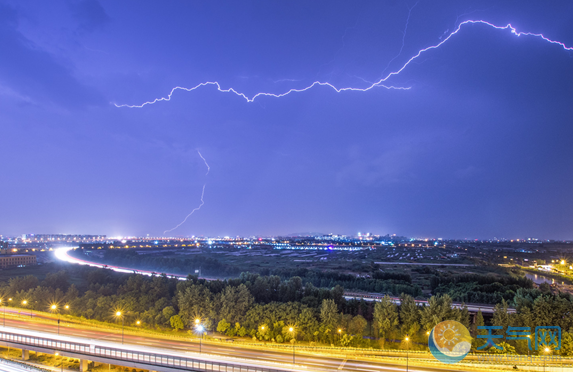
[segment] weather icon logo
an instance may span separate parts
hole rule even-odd
[[[472,337],[466,327],[457,321],[444,321],[435,326],[430,333],[428,342],[430,351],[435,358],[443,363],[450,364],[456,363],[463,360],[470,350]]]

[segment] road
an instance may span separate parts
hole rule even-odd
[[[140,336],[124,334],[124,347],[134,345],[141,349],[159,349],[169,353],[177,353],[184,356],[191,357],[208,354],[214,357],[230,357],[239,358],[253,364],[260,362],[280,363],[283,367],[292,365],[294,355],[289,351],[285,352],[268,350],[252,349],[225,344],[199,343],[195,341],[171,340],[150,336]],[[397,361],[393,363],[388,361],[378,362],[372,361],[356,360],[350,355],[346,358],[342,356],[329,356],[299,352],[295,352],[295,364],[298,369],[302,368],[307,371],[353,371],[357,372],[370,371],[406,371],[406,366]],[[114,331],[76,328],[73,324],[61,324],[59,335],[85,339],[84,342],[91,340],[121,345],[122,338],[121,333]],[[6,327],[30,330],[37,332],[51,333],[51,338],[57,338],[57,324],[47,324],[37,323],[26,317],[12,319],[6,318]],[[410,366],[409,371],[426,372],[444,371],[445,369],[438,367],[426,367]],[[448,369],[448,371],[466,371],[463,369]],[[410,359],[412,363],[415,359],[416,355],[412,354]]]

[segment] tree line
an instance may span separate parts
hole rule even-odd
[[[113,314],[120,309],[125,316],[124,320],[128,325],[140,321],[143,327],[193,331],[196,318],[209,333],[216,332],[227,337],[249,337],[254,340],[280,343],[293,341],[361,347],[378,347],[425,348],[429,331],[438,323],[445,320],[456,320],[468,328],[474,337],[478,334],[477,326],[485,324],[480,312],[473,318],[466,307],[456,308],[452,305],[452,298],[446,294],[432,296],[426,306],[419,306],[412,295],[401,294],[399,306],[388,296],[375,303],[362,300],[345,300],[343,287],[319,288],[310,283],[304,285],[301,277],[294,277],[284,280],[277,276],[263,276],[252,273],[244,273],[233,279],[208,281],[191,275],[184,282],[162,275],[151,277],[135,274],[123,274],[104,269],[68,265],[65,269],[50,273],[42,281],[34,276],[15,277],[0,283],[0,292],[3,299],[12,298],[10,305],[19,306],[26,300],[26,307],[47,312],[51,304],[57,303],[61,312],[76,316],[110,322],[117,321]],[[505,333],[508,326],[527,326],[534,330],[536,326],[561,326],[563,355],[573,355],[573,300],[570,295],[545,292],[532,288],[519,288],[510,301],[502,300],[497,306],[490,325],[502,325]],[[503,344],[504,352],[526,352],[526,343],[522,341],[508,341]],[[517,314],[509,314],[507,306],[516,306]],[[482,340],[474,339],[474,349],[483,344]],[[410,341],[408,345],[404,343],[406,334]],[[64,311],[64,305],[70,308]]]

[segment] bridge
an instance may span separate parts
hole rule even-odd
[[[343,297],[347,300],[351,300],[354,299],[368,301],[370,302],[375,301],[381,301],[384,296],[381,294],[367,293],[359,293],[345,292]],[[465,305],[470,313],[475,314],[480,310],[483,314],[494,315],[495,307],[490,305],[484,304],[477,304],[467,303]],[[426,300],[414,300],[418,306],[428,306],[429,302]],[[390,297],[393,303],[400,305],[400,299],[397,297]],[[461,309],[462,307],[462,303],[458,303],[454,302],[451,307]],[[509,313],[516,313],[516,308],[508,308],[507,311]]]
[[[0,331],[0,345],[15,348],[22,349],[22,360],[28,360],[30,351],[51,354],[55,354],[80,360],[80,371],[87,371],[87,366],[89,361],[160,372],[205,371],[230,372],[280,372],[298,370],[294,368],[270,368],[245,363],[209,360],[214,358],[193,358],[172,354],[143,351],[131,346],[124,348],[106,346],[99,342],[87,343],[79,342],[68,337],[53,338],[38,332],[29,332],[14,328],[12,332],[5,330]]]

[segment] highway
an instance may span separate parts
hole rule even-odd
[[[270,365],[274,368],[286,368],[295,370],[314,371],[406,371],[405,360],[400,361],[381,361],[381,362],[357,360],[350,354],[347,358],[343,356],[330,356],[313,353],[307,353],[295,352],[295,362],[293,366],[293,354],[289,351],[284,352],[246,348],[227,344],[199,343],[194,341],[172,340],[150,336],[137,336],[129,334],[124,334],[124,345],[121,344],[121,333],[117,331],[77,328],[72,324],[65,324],[60,327],[60,335],[57,334],[57,324],[52,325],[35,322],[26,317],[14,319],[6,319],[6,331],[18,330],[22,333],[28,331],[35,335],[52,338],[73,339],[77,342],[92,343],[97,343],[118,348],[141,350],[151,352],[157,352],[194,358],[213,359],[219,360],[232,358],[228,362],[243,361],[241,363]],[[444,369],[438,365],[425,367],[410,366],[409,371],[427,372],[442,371],[466,371],[462,369]],[[414,362],[417,355],[411,354],[410,362]]]

